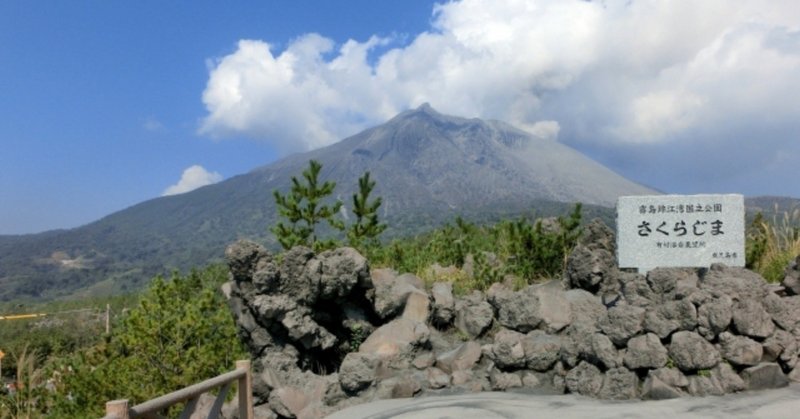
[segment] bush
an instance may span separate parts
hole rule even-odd
[[[746,245],[746,267],[760,273],[768,282],[780,282],[783,278],[785,269],[791,260],[800,255],[800,208],[791,213],[785,212],[780,220],[776,217],[769,223],[760,212],[755,217],[748,230]]]
[[[242,358],[245,353],[237,337],[235,324],[219,287],[227,278],[227,269],[223,266],[213,266],[202,271],[194,271],[185,276],[175,274],[168,280],[156,277],[140,299],[137,307],[131,310],[118,329],[101,344],[56,363],[49,372],[58,379],[56,383],[56,395],[49,407],[49,415],[59,417],[77,417],[102,416],[105,401],[127,398],[131,404],[136,404],[199,382],[230,370],[236,359]]]
[[[567,257],[574,247],[581,232],[581,205],[577,203],[572,213],[567,217],[560,217],[546,226],[541,219],[533,221],[524,217],[514,221],[504,221],[491,225],[479,226],[457,217],[454,224],[448,224],[427,234],[404,240],[397,240],[369,255],[372,266],[386,266],[401,272],[411,272],[424,277],[430,266],[434,264],[463,268],[467,260],[471,258],[471,276],[460,275],[454,285],[464,293],[473,289],[486,289],[494,283],[502,280],[509,274],[519,278],[526,284],[545,278],[558,277],[564,270]]]

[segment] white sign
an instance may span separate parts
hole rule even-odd
[[[642,274],[656,267],[707,267],[714,263],[723,263],[730,266],[745,266],[744,215],[744,197],[738,194],[718,195],[696,195],[624,196],[617,200],[617,243],[618,263],[621,268],[637,268]]]

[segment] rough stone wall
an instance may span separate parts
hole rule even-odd
[[[800,381],[800,297],[790,281],[798,279],[798,261],[788,268],[784,288],[775,288],[751,271],[719,265],[706,269],[656,269],[644,275],[621,271],[616,265],[613,232],[598,221],[591,223],[570,258],[563,280],[531,285],[517,292],[502,283],[464,296],[454,296],[451,283],[435,283],[428,291],[419,277],[383,269],[370,270],[367,261],[351,247],[317,254],[298,246],[277,260],[261,246],[243,240],[232,245],[225,251],[232,277],[224,287],[240,331],[254,361],[255,398],[259,417],[317,418],[351,405],[382,398],[410,397],[440,392],[519,391],[578,394],[607,399],[653,399],[712,395],[785,386],[791,380]]]

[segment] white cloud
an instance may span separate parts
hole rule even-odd
[[[523,127],[533,134],[543,139],[552,140],[557,140],[560,129],[560,124],[556,121],[547,120],[545,121],[539,121],[529,127]]]
[[[150,132],[157,132],[162,131],[166,129],[164,125],[159,120],[152,116],[148,116],[142,123],[142,128]]]
[[[243,135],[270,143],[288,152],[324,146],[425,102],[445,113],[505,120],[526,129],[557,128],[558,141],[607,153],[629,152],[638,145],[669,146],[676,160],[691,144],[720,145],[763,140],[741,137],[730,132],[773,133],[778,126],[787,132],[800,128],[800,11],[795,0],[706,0],[702,1],[612,0],[590,2],[574,0],[463,0],[435,6],[431,28],[405,45],[395,45],[400,40],[373,37],[365,42],[349,41],[341,46],[318,34],[307,34],[291,42],[282,52],[259,40],[241,40],[236,51],[212,64],[203,100],[208,111],[199,132],[215,137]],[[769,138],[772,146],[792,145],[795,138]],[[366,59],[370,51],[378,58]]]
[[[210,172],[201,166],[199,165],[194,165],[184,170],[180,179],[177,183],[165,189],[161,196],[166,196],[179,194],[191,191],[200,187],[216,183],[223,179],[222,175],[216,172]]]

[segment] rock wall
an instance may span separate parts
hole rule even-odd
[[[798,260],[787,269],[786,287],[773,287],[752,271],[715,264],[709,269],[656,269],[645,275],[621,271],[616,265],[613,233],[597,220],[587,226],[581,241],[569,258],[564,280],[534,284],[516,292],[504,284],[495,284],[488,290],[455,297],[450,283],[438,282],[428,289],[418,277],[381,268],[370,271],[367,261],[351,247],[316,254],[302,246],[285,253],[280,261],[259,245],[241,240],[226,250],[232,280],[223,286],[239,328],[254,361],[255,398],[259,417],[317,418],[348,406],[381,398],[410,397],[444,392],[513,391],[579,394],[606,399],[660,399],[687,396],[702,396],[786,386],[790,380],[800,381],[800,297],[791,285],[797,283]]]

